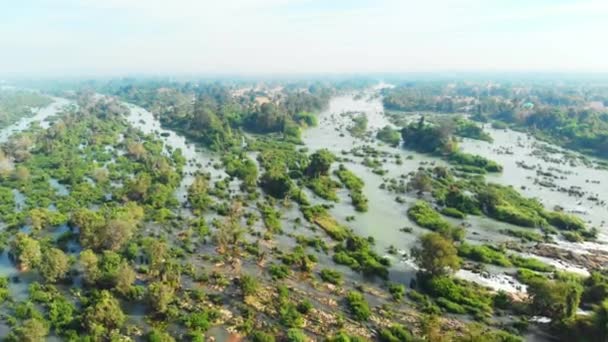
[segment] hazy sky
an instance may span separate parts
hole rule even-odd
[[[359,73],[372,72],[449,71],[608,71],[608,0],[284,0],[1,0],[0,5],[0,74],[13,73],[78,75],[136,73],[295,73],[318,72]]]

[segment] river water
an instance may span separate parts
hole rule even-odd
[[[350,112],[365,113],[368,119],[368,130],[374,132],[390,123],[384,114],[381,98],[374,96],[360,96],[346,95],[333,98],[328,109],[319,114],[319,125],[306,130],[303,135],[304,144],[312,150],[326,148],[338,155],[353,148],[368,145],[387,153],[400,155],[403,161],[401,165],[391,162],[390,157],[381,167],[387,172],[381,176],[361,164],[361,160],[348,155],[349,161],[343,163],[365,181],[364,194],[369,198],[369,210],[365,213],[357,213],[352,207],[346,191],[340,192],[341,202],[332,209],[332,214],[343,221],[349,216],[354,216],[355,220],[347,224],[359,234],[374,237],[378,251],[382,253],[390,246],[395,246],[398,250],[407,251],[414,245],[418,235],[426,231],[415,227],[412,234],[403,233],[399,229],[405,226],[416,227],[406,216],[407,207],[419,198],[402,194],[405,203],[396,203],[395,194],[379,188],[384,179],[397,178],[410,172],[414,172],[422,165],[443,164],[442,160],[431,156],[419,154],[399,147],[394,148],[351,136],[347,131],[352,122]],[[608,193],[608,171],[578,162],[574,166],[564,160],[563,152],[538,154],[538,146],[545,145],[559,151],[563,149],[540,142],[526,134],[509,130],[496,130],[486,125],[485,129],[494,138],[494,144],[465,138],[460,145],[462,150],[469,153],[478,154],[501,163],[504,167],[503,173],[487,175],[487,181],[515,187],[528,197],[537,197],[549,210],[558,205],[568,211],[575,212],[600,231],[598,242],[572,243],[557,240],[558,247],[582,253],[598,249],[606,251],[607,229],[604,222],[608,216],[605,208],[599,204],[602,195]],[[475,242],[499,242],[517,239],[500,234],[499,230],[507,228],[518,229],[518,227],[484,217],[470,216],[464,220],[467,225],[467,240]],[[489,277],[462,270],[456,275],[494,288],[513,292],[521,291],[526,288],[509,275],[499,274]],[[536,170],[556,174],[550,179],[560,187],[567,188],[578,186],[586,195],[581,198],[574,198],[563,192],[537,184]],[[413,276],[412,262],[405,259],[391,257],[396,263],[391,276],[396,280],[405,281]],[[584,273],[585,269],[562,262],[554,263],[558,268]],[[518,166],[518,162],[536,166],[532,171]],[[463,221],[450,219],[453,223],[458,224]],[[587,197],[600,197],[598,202]]]

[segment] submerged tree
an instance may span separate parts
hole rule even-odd
[[[44,251],[43,256],[39,264],[38,269],[43,278],[48,282],[53,283],[64,278],[69,270],[70,266],[70,263],[69,259],[64,252],[59,249],[55,248],[49,248]]]
[[[29,237],[26,233],[19,232],[16,236],[12,243],[11,250],[16,257],[17,262],[19,267],[22,271],[26,271],[31,269],[37,266],[41,260],[42,254],[40,244],[36,239]]]
[[[432,276],[438,276],[450,274],[458,270],[460,266],[460,260],[457,253],[457,249],[452,241],[437,233],[428,233],[420,238],[420,246],[413,249],[412,254],[417,264],[422,271]]]

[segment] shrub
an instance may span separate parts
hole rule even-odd
[[[254,331],[254,332],[250,334],[250,339],[251,337],[252,342],[275,342],[275,337],[271,334],[259,331]]]
[[[343,281],[343,277],[341,272],[335,270],[329,269],[322,269],[320,272],[320,276],[323,281],[336,285],[341,285]]]
[[[287,266],[278,264],[271,264],[269,268],[269,273],[271,274],[272,278],[276,280],[279,279],[283,279],[289,276],[289,269]]]
[[[464,219],[466,216],[466,214],[455,208],[450,207],[446,207],[441,210],[441,213],[444,215],[460,219]]]
[[[307,341],[307,337],[301,329],[292,328],[287,331],[287,341],[290,342],[305,342]]]
[[[367,321],[371,315],[371,312],[368,304],[365,299],[363,294],[359,292],[355,291],[350,291],[347,295],[347,302],[351,313],[357,321]]]
[[[398,301],[402,299],[405,293],[405,286],[401,284],[391,283],[390,283],[388,287],[389,292],[392,296],[395,301]]]

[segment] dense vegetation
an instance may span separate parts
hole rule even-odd
[[[20,118],[32,116],[37,108],[42,108],[53,102],[49,97],[34,92],[17,90],[0,89],[0,129],[5,127],[19,120]]]
[[[384,98],[384,106],[388,109],[409,112],[470,113],[474,119],[484,122],[493,121],[529,131],[541,138],[547,139],[559,145],[603,157],[608,159],[608,113],[606,109],[608,102],[608,93],[604,84],[598,83],[582,86],[574,82],[567,84],[534,82],[511,84],[507,82],[491,85],[473,82],[462,83],[444,82],[419,82],[419,84],[409,84],[387,91]]]
[[[219,83],[118,83],[98,88],[151,110],[164,125],[221,154],[204,153],[199,160],[163,144],[163,134],[145,134],[124,120],[129,111],[117,101],[79,93],[70,96],[77,103],[54,118],[48,130],[36,125],[3,143],[0,158],[0,217],[3,229],[0,241],[17,275],[0,279],[0,307],[12,341],[38,341],[53,337],[77,341],[142,340],[146,341],[205,340],[211,328],[224,327],[231,333],[254,341],[352,341],[521,341],[531,316],[550,317],[549,333],[569,341],[584,335],[590,342],[606,340],[608,275],[597,269],[589,278],[563,273],[537,259],[524,256],[516,249],[551,240],[557,234],[590,241],[598,235],[584,220],[560,210],[547,210],[538,200],[527,198],[511,187],[486,182],[483,173],[502,171],[495,162],[458,150],[459,136],[491,142],[491,136],[467,119],[426,121],[426,116],[399,131],[387,126],[374,137],[367,131],[367,117],[358,113],[343,114],[350,120],[344,129],[367,145],[347,151],[309,150],[301,146],[300,131],[318,124],[317,112],[326,107],[330,95],[345,85],[324,86],[314,83],[261,87]],[[359,162],[381,181],[379,191],[392,191],[408,199],[397,199],[403,220],[419,227],[400,228],[415,241],[410,251],[397,250],[405,241],[395,241],[385,253],[373,237],[360,236],[351,221],[369,215],[368,200]],[[412,89],[398,88],[384,97],[395,109],[410,111],[461,112],[475,101],[439,98],[433,87]],[[517,269],[517,279],[528,286],[528,298],[512,296],[455,277],[459,269],[481,271],[491,264],[494,268]],[[512,240],[521,239],[522,244],[482,242],[466,222],[477,214],[522,227],[503,230]],[[415,162],[394,152],[402,138],[406,148],[443,157],[452,168]],[[415,263],[415,276],[390,265],[405,256]],[[396,228],[378,222],[369,227],[374,233]],[[410,168],[396,180],[385,168],[390,162],[398,172]],[[336,214],[335,206],[347,207],[347,217]],[[589,311],[589,316],[576,315],[579,307]],[[368,146],[374,138],[388,145]],[[408,285],[399,279],[414,276]],[[28,290],[15,294],[17,285]]]

